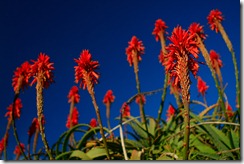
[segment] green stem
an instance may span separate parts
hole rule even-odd
[[[20,143],[16,127],[15,122],[14,114],[15,110],[14,111],[15,107],[15,103],[17,99],[19,96],[19,92],[15,93],[12,109],[12,126],[15,138],[17,143],[19,147],[21,152],[26,160],[28,159],[23,150],[21,146],[20,147]]]

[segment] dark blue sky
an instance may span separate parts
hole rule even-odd
[[[160,18],[165,21],[168,27],[167,31],[170,35],[174,27],[180,25],[186,30],[193,21],[204,25],[205,32],[208,36],[205,43],[208,50],[212,49],[219,53],[224,64],[222,71],[224,83],[227,84],[226,92],[229,102],[234,109],[235,105],[235,82],[234,69],[231,56],[221,36],[210,30],[206,18],[211,10],[216,8],[222,11],[225,19],[222,23],[234,46],[239,68],[240,64],[240,1],[234,0],[211,0],[197,1],[193,0],[181,1],[153,1],[124,1],[120,0],[114,1],[101,1],[97,0],[83,1],[76,0],[72,1],[19,1],[15,0],[11,1],[3,0],[0,4],[0,51],[1,55],[0,66],[0,84],[1,88],[0,95],[0,126],[0,138],[4,136],[7,120],[4,116],[7,108],[12,102],[14,94],[11,84],[14,70],[23,62],[32,59],[36,60],[40,51],[48,54],[54,64],[55,83],[44,91],[44,112],[46,120],[46,136],[51,146],[66,129],[65,125],[69,109],[67,95],[74,82],[74,58],[78,58],[82,49],[89,49],[94,60],[98,60],[100,64],[99,72],[101,76],[99,84],[95,86],[96,99],[99,105],[104,125],[106,126],[105,107],[102,102],[103,97],[108,89],[112,89],[116,98],[111,110],[111,127],[116,126],[119,122],[113,119],[118,116],[121,104],[137,92],[133,69],[126,60],[125,49],[133,34],[142,40],[145,47],[145,53],[139,66],[139,77],[142,91],[149,91],[163,87],[164,69],[158,62],[158,56],[160,48],[160,43],[156,42],[152,32],[156,18]],[[21,94],[23,105],[21,117],[16,123],[21,142],[27,144],[28,137],[27,132],[32,120],[36,115],[35,87],[31,87]],[[80,114],[79,123],[89,123],[90,119],[96,116],[90,97],[86,90],[80,90],[81,99],[77,106]],[[210,87],[207,92],[207,101],[210,106],[218,100],[217,92],[210,72],[206,65],[200,65],[199,74]],[[160,102],[161,92],[151,96],[146,97],[145,113],[156,118]],[[198,94],[195,79],[191,77],[191,100],[203,100]],[[173,96],[168,94],[166,100],[163,116],[164,119],[169,102],[176,106]],[[11,133],[9,140],[10,159],[16,143],[15,139]],[[131,113],[134,117],[139,115],[137,104],[133,103],[131,107]],[[198,114],[203,108],[192,104],[191,110]],[[199,61],[204,61],[203,57],[200,55]]]

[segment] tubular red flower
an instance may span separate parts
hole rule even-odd
[[[104,104],[108,104],[106,103],[112,104],[110,103],[114,102],[115,96],[113,95],[113,91],[112,90],[108,90],[105,95],[103,101]]]
[[[233,110],[229,103],[226,102],[226,109],[227,109],[226,113],[228,117],[232,117],[234,114]]]
[[[0,142],[0,154],[3,152],[4,148],[5,137],[4,139],[4,136]]]
[[[74,107],[73,110],[71,119],[72,123],[72,126],[74,126],[78,124],[79,114],[79,113],[76,107]],[[66,125],[67,128],[70,128],[70,115],[68,115]]]
[[[31,126],[29,127],[28,134],[30,137],[35,133],[37,129],[41,130],[40,129],[39,123],[37,118],[33,118]],[[45,120],[43,115],[42,120],[42,125],[46,124],[45,123]]]
[[[211,30],[215,30],[216,32],[217,34],[219,30],[216,23],[218,22],[221,23],[224,19],[222,13],[222,12],[217,9],[213,10],[212,9],[207,17],[208,23],[210,26]]]
[[[198,34],[198,35],[202,40],[206,39],[206,34],[204,34],[203,26],[202,26],[198,23],[195,22],[191,24],[189,28],[190,29],[188,29],[190,34]]]
[[[19,146],[19,145],[16,146],[14,152],[14,153],[16,156],[20,156],[22,154],[20,148],[21,147],[22,150],[25,151],[25,145],[22,143],[20,143],[20,147]]]
[[[167,117],[167,122],[173,115],[174,117],[175,112],[175,108],[171,105],[169,105],[166,115]]]
[[[123,118],[131,116],[130,115],[130,107],[126,102],[124,103],[123,104],[121,109],[121,113],[123,110],[122,116]]]
[[[86,89],[87,86],[84,75],[84,70],[87,73],[91,81],[92,85],[96,84],[98,83],[99,75],[95,70],[99,67],[99,65],[98,61],[94,61],[93,62],[92,57],[89,51],[89,50],[83,50],[81,53],[79,58],[78,59],[74,59],[78,66],[74,66],[75,70],[75,82],[78,83],[80,82],[80,88]]]
[[[126,49],[127,61],[128,61],[130,66],[134,65],[133,64],[133,59],[132,54],[133,56],[133,50],[134,52],[137,56],[138,61],[141,61],[142,60],[141,55],[144,54],[145,47],[143,45],[142,41],[138,40],[136,36],[133,36],[131,39],[131,41],[127,43],[129,44],[127,48]]]
[[[218,66],[219,68],[223,67],[222,59],[221,61],[220,59],[220,55],[215,52],[214,50],[210,50],[210,58],[212,65],[213,69],[217,70],[216,69]]]
[[[138,104],[140,104],[140,102],[141,100],[143,105],[144,104],[146,103],[146,99],[144,95],[142,93],[141,95],[137,95],[136,98],[135,102]]]
[[[209,87],[209,86],[206,85],[206,81],[205,83],[199,75],[197,79],[197,84],[198,92],[202,94],[202,96],[204,96],[206,92]]]
[[[98,124],[95,118],[93,118],[90,120],[90,124],[89,125],[93,128],[97,127],[98,125]]]
[[[167,58],[163,64],[165,67],[166,71],[170,73],[170,81],[173,81],[173,85],[178,86],[180,86],[179,83],[180,82],[179,77],[180,72],[177,68],[179,63],[178,62],[182,55],[187,55],[188,61],[187,66],[188,64],[188,69],[192,72],[195,77],[197,73],[199,66],[196,60],[194,60],[198,58],[198,54],[199,52],[196,40],[194,39],[195,35],[196,34],[192,34],[185,30],[183,30],[181,26],[177,26],[173,31],[171,37],[167,37],[172,43],[169,44],[166,48],[167,51],[168,49],[168,55],[167,53],[165,57]]]
[[[36,83],[39,76],[42,77],[43,82],[42,85],[44,88],[48,88],[50,84],[54,82],[53,78],[54,76],[52,70],[54,70],[53,63],[50,62],[50,57],[44,53],[40,53],[37,60],[30,60],[34,63],[31,66],[31,76],[34,78],[30,85],[32,86],[32,85]]]
[[[165,33],[165,29],[169,27],[166,26],[166,23],[161,19],[157,19],[155,22],[155,27],[152,33],[154,36],[155,34],[155,37],[156,41],[160,40],[159,32],[160,33],[161,31],[163,35]]]
[[[15,102],[14,115],[15,120],[17,118],[19,119],[20,118],[21,110],[21,109],[23,106],[20,98],[17,98]],[[9,107],[7,107],[8,112],[5,114],[5,117],[8,117],[8,120],[11,120],[12,118],[13,104],[9,105]]]
[[[77,86],[73,86],[70,90],[68,96],[67,95],[68,99],[68,101],[70,104],[73,100],[74,103],[78,103],[80,99],[80,96],[78,92],[79,90]]]
[[[30,65],[28,61],[24,62],[19,68],[18,66],[14,72],[14,74],[12,80],[12,85],[15,92],[19,89],[25,90],[24,89],[29,85],[30,71]]]

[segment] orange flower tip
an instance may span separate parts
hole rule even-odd
[[[76,107],[74,107],[73,110],[71,118],[72,124],[72,126],[74,126],[78,124],[79,114],[79,113]],[[69,128],[70,128],[70,122],[71,124],[70,119],[70,113],[67,118],[66,127]]]
[[[145,104],[146,103],[146,99],[144,95],[143,94],[141,95],[137,95],[136,98],[135,102],[138,104],[140,104],[142,101],[142,104]]]
[[[215,31],[217,34],[219,30],[217,26],[217,25],[216,21],[217,22],[221,23],[224,19],[222,13],[222,12],[217,9],[213,9],[213,11],[212,9],[207,17],[208,23],[210,26],[211,30],[215,30]]]
[[[75,66],[74,65],[75,73],[75,82],[78,83],[80,82],[80,88],[86,89],[86,88],[88,84],[86,84],[87,82],[85,79],[89,77],[89,79],[92,85],[94,86],[94,84],[98,84],[98,80],[100,76],[95,70],[98,69],[99,65],[99,63],[98,61],[94,61],[93,62],[92,57],[89,51],[90,50],[83,50],[81,53],[79,58],[73,60],[79,65]]]
[[[166,115],[167,117],[167,121],[173,116],[174,116],[176,110],[175,109],[172,105],[169,105]]]
[[[90,121],[89,125],[93,128],[97,127],[98,125],[97,120],[94,118],[93,117]]]
[[[210,58],[212,65],[212,67],[216,70],[217,67],[221,68],[222,66],[223,68],[223,64],[221,59],[220,61],[220,55],[213,50],[210,50],[210,54],[209,52],[210,56]]]
[[[74,103],[78,103],[80,100],[80,96],[78,92],[79,90],[77,86],[73,86],[70,90],[68,96],[67,95],[68,99],[68,101],[70,104],[73,100]]]
[[[113,91],[112,90],[108,90],[105,95],[103,101],[104,104],[108,104],[106,103],[112,104],[110,103],[114,102],[115,96],[113,95]]]
[[[130,39],[132,40],[128,42],[128,47],[126,49],[127,61],[128,61],[130,66],[134,65],[133,64],[133,51],[137,56],[138,61],[141,61],[142,60],[141,55],[144,54],[145,47],[143,45],[142,41],[138,40],[136,36],[134,36]]]
[[[167,27],[165,22],[161,19],[157,19],[155,22],[155,26],[153,31],[152,34],[156,36],[155,37],[156,41],[160,40],[160,38],[159,34],[161,31],[162,34],[167,33],[165,31]]]

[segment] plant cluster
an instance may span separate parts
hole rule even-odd
[[[120,116],[116,118],[119,122],[115,128],[110,126],[110,112],[112,103],[116,100],[112,90],[108,90],[105,94],[103,101],[106,108],[107,127],[104,125],[97,102],[94,87],[98,83],[100,75],[97,71],[100,62],[94,60],[89,50],[85,49],[81,52],[79,58],[75,59],[74,76],[76,85],[72,86],[67,96],[70,108],[66,124],[68,130],[61,134],[56,143],[50,147],[45,136],[45,118],[43,110],[44,102],[43,91],[49,87],[54,81],[54,64],[46,53],[40,53],[36,60],[26,61],[15,70],[12,80],[14,95],[13,102],[7,108],[6,116],[8,121],[5,134],[0,142],[0,157],[5,160],[9,160],[7,154],[9,131],[12,126],[17,145],[13,153],[16,155],[16,160],[81,160],[104,160],[218,160],[240,160],[240,87],[237,64],[233,46],[221,23],[224,19],[220,10],[214,8],[207,17],[211,30],[221,34],[232,56],[235,73],[236,89],[236,110],[232,110],[225,93],[225,87],[221,69],[224,64],[216,50],[208,50],[204,43],[207,38],[202,25],[195,22],[186,29],[179,25],[174,28],[170,36],[166,37],[168,27],[164,21],[160,19],[156,20],[152,33],[161,44],[160,54],[158,58],[165,71],[164,84],[160,89],[145,92],[141,91],[139,76],[139,65],[145,52],[144,43],[133,35],[125,51],[129,65],[134,70],[137,93],[124,102],[119,110]],[[21,92],[34,86],[36,90],[36,100],[37,118],[34,118],[28,131],[28,143],[24,144],[19,139],[15,120],[20,119],[22,107]],[[96,113],[96,118],[91,119],[90,124],[79,123],[79,112],[76,106],[80,100],[79,90],[87,90],[89,94]],[[208,106],[206,92],[209,87],[203,77],[197,75],[200,65],[198,59],[201,54],[205,60],[203,67],[208,67],[214,81],[218,95],[218,101]],[[146,97],[156,93],[162,91],[161,101],[156,119],[145,114]],[[191,100],[190,88],[192,80],[197,80],[197,88],[204,101]],[[169,105],[168,109],[164,104],[168,89],[174,95],[177,106]],[[137,103],[140,114],[137,118],[130,115],[130,104],[133,102]],[[200,114],[196,114],[191,111],[191,103],[205,108]],[[36,150],[39,134],[44,145],[40,150]],[[75,140],[76,133],[82,133],[81,139]],[[162,112],[166,108],[166,120],[162,119]],[[115,130],[119,130],[119,136],[114,135]],[[196,79],[190,79],[190,73]],[[126,128],[130,127],[131,131]]]

